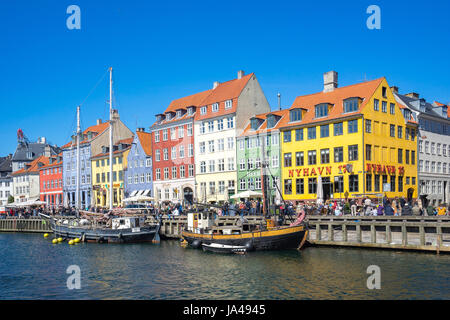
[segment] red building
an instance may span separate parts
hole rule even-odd
[[[206,91],[172,101],[163,114],[158,114],[156,121],[150,129],[152,134],[153,180],[154,196],[158,202],[169,201],[174,202],[193,201],[195,189],[194,134],[194,117],[197,109],[212,90]]]
[[[63,206],[63,187],[62,182],[63,176],[62,172],[63,168],[62,153],[61,153],[56,156],[49,157],[49,164],[39,168],[40,186],[40,200],[47,203],[47,207],[51,208],[55,208]]]

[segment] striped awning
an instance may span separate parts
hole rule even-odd
[[[131,197],[135,196],[138,190],[134,190],[130,195],[130,197]]]
[[[145,196],[149,196],[150,190],[148,189],[144,191],[143,195]]]

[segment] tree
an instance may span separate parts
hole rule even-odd
[[[14,201],[14,197],[11,195],[9,195],[8,199],[8,203],[13,203]]]

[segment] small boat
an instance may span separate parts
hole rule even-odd
[[[207,251],[217,253],[246,253],[247,248],[244,246],[235,246],[222,244],[214,243],[209,244],[203,243],[202,245],[203,251]]]
[[[59,237],[71,239],[78,238],[83,242],[112,243],[156,242],[159,242],[159,235],[160,223],[156,224],[145,224],[143,217],[134,216],[114,217],[108,220],[112,223],[99,224],[96,220],[82,218],[80,219],[56,219],[47,215],[39,214],[44,218],[50,222],[50,226],[56,237]]]
[[[295,249],[300,249],[304,243],[308,234],[307,225],[303,221],[304,217],[304,213],[298,217],[296,221],[288,226],[275,226],[274,222],[270,219],[265,220],[265,224],[257,225],[248,223],[244,218],[240,218],[235,225],[224,225],[220,226],[215,223],[212,212],[198,212],[194,213],[188,213],[188,220],[187,227],[182,233],[183,239],[187,241],[189,245],[194,248],[217,252],[220,251],[232,251],[232,248],[245,248],[245,252],[256,250],[272,250]]]

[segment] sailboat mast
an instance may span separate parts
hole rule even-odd
[[[266,175],[265,171],[266,161],[265,155],[266,156],[265,148],[264,148],[267,141],[267,134],[266,132],[266,136],[257,137],[257,139],[261,139],[260,143],[261,147],[260,149],[262,154],[261,157],[262,160],[261,165],[261,186],[263,197],[263,208],[262,212],[268,215],[269,211],[268,204],[267,205],[266,184]]]
[[[76,179],[76,188],[75,203],[76,201],[75,207],[80,210],[80,139],[81,135],[80,120],[80,106],[78,106],[77,109],[77,159],[76,172],[77,170]]]
[[[110,97],[109,101],[110,105],[110,123],[109,138],[110,142],[109,147],[109,157],[110,171],[109,182],[110,186],[109,205],[111,211],[113,208],[113,119],[112,98],[112,82],[113,84],[112,75],[112,67],[110,67]]]

